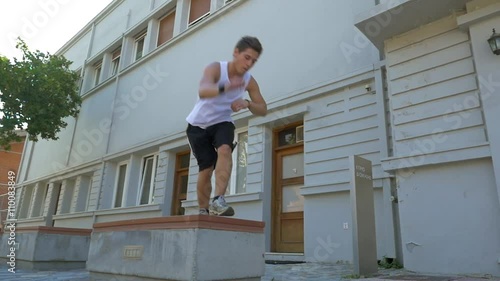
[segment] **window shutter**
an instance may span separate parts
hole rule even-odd
[[[159,32],[157,46],[159,46],[164,43],[171,39],[173,36],[173,31],[175,19],[175,11],[174,11],[162,19],[159,24]]]
[[[210,0],[191,0],[191,3],[189,17],[189,24],[190,24],[200,18],[206,14],[210,12]]]

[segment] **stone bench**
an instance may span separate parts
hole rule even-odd
[[[72,269],[73,268],[85,268],[90,241],[91,229],[68,228],[44,226],[32,226],[28,227],[19,227],[12,231],[15,245],[8,244],[10,235],[9,231],[4,232],[1,239],[0,252],[2,258],[13,256],[15,259],[16,268],[27,268],[41,270]]]
[[[265,249],[264,226],[263,222],[213,216],[191,215],[128,220],[122,221],[99,223],[94,224],[94,229],[91,238],[87,267],[90,273],[91,280],[255,280],[259,280],[264,274],[265,262],[264,257]]]

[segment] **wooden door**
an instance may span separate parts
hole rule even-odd
[[[185,211],[182,205],[182,201],[186,200],[187,196],[188,179],[189,171],[189,164],[190,152],[188,151],[177,154],[176,161],[176,170],[175,174],[173,195],[172,202],[172,215],[184,215]]]
[[[275,177],[273,205],[273,251],[287,253],[304,253],[304,217],[303,213],[304,199],[300,193],[300,189],[304,184],[304,166],[303,145],[294,145],[293,147],[276,150],[275,157]]]

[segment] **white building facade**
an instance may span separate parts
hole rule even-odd
[[[268,116],[255,118],[248,110],[234,114],[238,145],[233,157],[233,174],[226,199],[235,209],[237,218],[266,222],[266,251],[270,253],[294,253],[294,257],[310,262],[352,262],[353,256],[350,195],[351,175],[349,156],[358,155],[372,161],[373,167],[377,252],[378,259],[397,258],[406,268],[420,272],[484,274],[500,275],[500,130],[494,123],[500,116],[500,57],[491,53],[486,41],[495,25],[500,31],[499,1],[453,1],[406,0],[394,1],[286,0],[277,1],[255,0],[115,0],[58,52],[74,62],[72,67],[83,75],[80,91],[84,101],[77,119],[68,119],[68,127],[59,134],[59,141],[26,142],[18,182],[18,227],[32,228],[40,226],[69,229],[92,229],[93,223],[197,213],[196,184],[198,168],[187,143],[185,118],[192,108],[197,97],[197,88],[204,67],[212,61],[230,60],[234,45],[242,35],[251,35],[260,38],[264,51],[252,72],[268,104]]]

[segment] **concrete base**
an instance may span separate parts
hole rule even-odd
[[[47,271],[61,271],[79,269],[83,269],[87,266],[85,261],[77,262],[67,262],[69,261],[62,262],[52,261],[48,262],[40,261],[31,262],[33,261],[16,260],[15,265],[16,263],[16,267],[24,270]],[[0,256],[0,263],[5,264],[10,261],[7,259]]]
[[[298,253],[287,253],[267,252],[269,253],[265,253],[265,259],[266,263],[271,264],[286,264],[299,263],[303,263],[305,262],[305,258],[304,254]]]
[[[168,279],[162,279],[141,277],[129,276],[116,275],[110,274],[100,273],[90,272],[90,280],[93,281],[111,281],[109,280],[116,281],[169,281],[174,281],[176,280]],[[239,281],[261,281],[260,277],[256,278],[233,279],[230,280]]]
[[[109,280],[110,275],[117,280],[153,280],[157,279],[166,280],[258,280],[264,275],[265,265],[264,255],[265,251],[264,223],[253,221],[212,216],[193,215],[189,216],[163,217],[95,224],[91,239],[87,268],[90,272],[92,280]]]
[[[90,242],[91,229],[85,229],[65,228],[40,226],[28,227],[17,228],[11,237],[7,232],[2,235],[0,246],[0,257],[10,259],[9,257],[15,258],[16,267],[20,267],[22,263],[27,268],[45,270],[84,268],[87,259]]]

